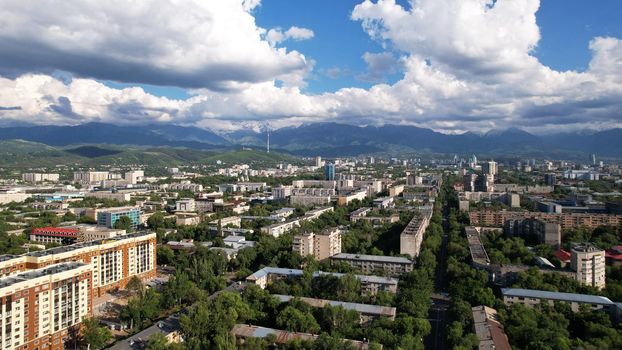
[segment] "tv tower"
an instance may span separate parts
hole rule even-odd
[[[270,151],[270,128],[268,123],[267,122],[264,126],[264,129],[265,127],[267,137],[266,142],[266,150],[268,154]]]

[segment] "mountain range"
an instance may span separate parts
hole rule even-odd
[[[439,153],[467,155],[473,153],[483,156],[501,156],[585,157],[592,153],[605,157],[622,158],[622,128],[589,133],[562,133],[547,135],[535,135],[519,129],[494,130],[484,134],[469,132],[457,135],[450,135],[419,127],[398,125],[370,126],[363,127],[333,123],[318,123],[274,130],[270,132],[270,148],[278,151],[305,156],[347,156],[369,154]],[[208,150],[226,150],[247,146],[261,149],[265,148],[266,134],[245,130],[222,134],[195,127],[170,125],[122,126],[100,123],[90,123],[74,126],[25,126],[0,128],[0,140],[24,140],[55,146],[94,144],[164,146]]]

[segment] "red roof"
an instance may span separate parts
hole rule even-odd
[[[619,251],[612,249],[608,250],[606,250],[605,255],[606,259],[618,260],[622,261],[622,253],[619,252]]]
[[[61,236],[75,236],[79,233],[79,229],[69,228],[46,227],[42,227],[44,228],[35,228],[32,230],[32,234],[38,235]]]
[[[562,250],[564,249],[559,249],[553,254],[562,262],[566,262],[570,261],[571,255],[569,252]]]

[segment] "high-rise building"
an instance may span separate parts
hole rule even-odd
[[[69,261],[81,262],[92,266],[92,272],[91,293],[95,296],[101,296],[106,291],[118,288],[124,288],[133,275],[143,279],[150,279],[156,276],[156,233],[139,232],[132,234],[97,240],[32,252],[16,256],[5,255],[0,257],[0,277],[9,276]]]
[[[58,173],[25,173],[23,174],[22,175],[22,180],[25,182],[35,183],[40,182],[58,182],[60,177]]]
[[[336,180],[335,179],[335,164],[331,163],[327,163],[325,166],[324,173],[325,171],[325,180],[332,181]]]
[[[321,156],[316,156],[315,159],[315,166],[318,167],[322,167],[322,163],[323,164]]]
[[[89,184],[98,182],[108,180],[109,175],[109,171],[79,171],[74,173],[74,181],[83,184]]]
[[[39,349],[60,350],[64,348],[64,340],[68,337],[70,328],[81,323],[83,319],[89,317],[92,313],[92,265],[79,262],[68,262],[25,272],[13,276],[0,278],[0,345],[3,350]]]
[[[482,169],[483,173],[489,175],[493,175],[493,176],[497,174],[497,163],[494,161],[490,161],[483,163]]]
[[[605,251],[589,244],[580,244],[573,247],[571,251],[571,267],[576,273],[576,279],[582,284],[596,287],[600,289],[604,288],[606,284],[605,271]]]
[[[177,200],[175,204],[175,211],[178,212],[194,212],[196,209],[195,199],[193,198],[183,198],[178,200]]]
[[[556,185],[556,174],[552,173],[548,173],[544,175],[544,180],[545,184],[549,186],[553,186]]]
[[[591,158],[592,165],[596,165],[596,156],[595,154],[591,154],[590,160]]]
[[[463,176],[463,183],[464,191],[469,192],[474,192],[475,190],[475,182],[477,178],[477,174],[468,174]]]
[[[479,174],[476,179],[475,182],[475,192],[493,192],[494,190],[494,175],[484,174]]]
[[[129,171],[124,174],[124,179],[131,184],[135,184],[143,180],[144,176],[144,171],[142,170],[131,170],[133,171]]]
[[[335,228],[329,228],[317,234],[311,233],[305,233],[294,236],[292,250],[298,252],[301,256],[313,255],[316,260],[323,260],[341,252],[341,234],[339,229]]]
[[[413,174],[409,174],[406,179],[406,185],[409,186],[421,185],[423,182],[423,178],[420,176],[418,176]]]

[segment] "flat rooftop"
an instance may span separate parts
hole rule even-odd
[[[502,296],[531,298],[551,300],[556,300],[568,302],[585,303],[603,305],[614,305],[615,303],[606,297],[593,295],[570,293],[554,292],[538,290],[511,288],[501,288]]]
[[[83,263],[77,262],[70,262],[51,266],[41,269],[33,270],[26,272],[13,276],[2,278],[0,280],[0,288],[4,288],[22,282],[45,276],[47,276],[59,273],[76,269],[83,266],[87,266],[88,265]]]
[[[64,253],[88,247],[96,246],[115,241],[120,241],[144,236],[152,234],[152,233],[145,231],[140,232],[132,233],[126,235],[110,238],[91,241],[78,243],[66,246],[57,247],[53,248],[24,254],[23,256],[27,256],[40,257]],[[13,255],[0,255],[0,261],[4,261],[12,259],[18,257]],[[10,258],[4,258],[8,256]]]
[[[333,307],[342,307],[347,310],[353,310],[362,314],[382,316],[394,318],[396,314],[396,308],[392,307],[346,302],[331,300],[313,298],[303,297],[298,297],[303,302],[314,307],[321,308],[327,305],[331,305]],[[272,295],[282,302],[288,302],[296,297],[287,295],[274,294]]]
[[[318,337],[318,335],[308,333],[294,332],[244,324],[236,324],[230,332],[237,337],[244,338],[252,337],[259,338],[265,338],[270,335],[275,335],[275,343],[286,343],[293,340],[315,341]],[[342,341],[349,343],[353,349],[360,350],[369,350],[369,345],[367,342],[345,339]]]
[[[410,259],[403,257],[376,255],[352,254],[348,253],[340,253],[330,257],[331,259],[344,260],[351,260],[368,261],[385,263],[404,264],[411,264],[413,263]]]
[[[304,270],[273,267],[264,267],[247,277],[247,279],[256,280],[271,274],[286,276],[301,276]],[[394,285],[398,285],[398,279],[394,278],[385,277],[369,275],[353,275],[363,283],[370,283]],[[315,271],[312,276],[315,277],[326,275],[334,276],[340,278],[347,275],[342,273],[325,272],[321,271]]]

